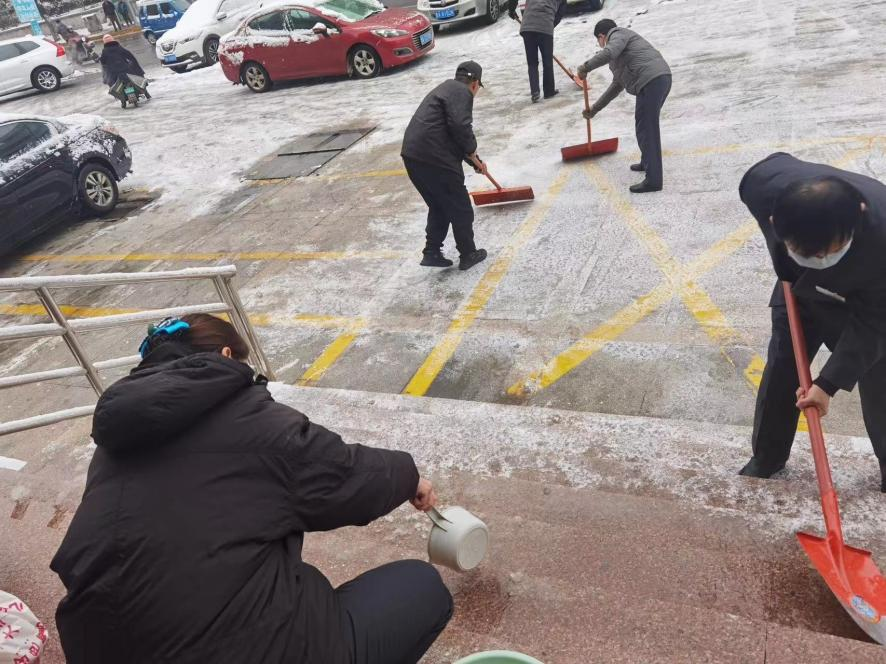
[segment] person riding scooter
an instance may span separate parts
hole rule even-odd
[[[110,35],[106,34],[103,38],[103,49],[100,59],[103,69],[103,82],[109,86],[109,93],[119,99],[125,109],[128,95],[122,94],[124,85],[129,84],[136,88],[136,102],[138,95],[143,96],[147,99],[152,98],[147,91],[147,79],[144,78],[145,72],[133,54],[122,46]]]
[[[56,31],[62,40],[63,39],[73,60],[77,64],[82,64],[85,60],[90,60],[94,62],[99,62],[99,57],[95,52],[93,44],[77,32],[59,20],[54,21]]]

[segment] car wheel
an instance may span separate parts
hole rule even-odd
[[[43,92],[55,91],[60,87],[61,81],[61,77],[59,72],[55,68],[47,66],[41,66],[34,70],[31,77],[32,84],[38,91]]]
[[[188,70],[188,66],[186,65],[177,65],[179,66],[174,66],[170,67],[170,68],[172,72],[181,74],[186,72]]]
[[[146,40],[152,45],[155,45],[157,41],[157,38],[155,34],[151,32],[149,32],[144,35]]]
[[[381,72],[382,66],[380,56],[372,47],[361,44],[353,48],[349,55],[349,67],[356,77],[364,79],[372,78],[376,76]]]
[[[588,0],[588,6],[591,11],[598,11],[603,8],[604,0]]]
[[[107,214],[116,206],[119,195],[117,184],[114,176],[108,168],[100,164],[94,163],[88,163],[81,170],[78,177],[78,195],[80,203],[84,212],[99,215]]]
[[[242,82],[252,91],[258,93],[266,92],[271,88],[272,82],[267,71],[261,64],[254,62],[248,62],[243,67],[241,75]]]
[[[487,0],[487,5],[485,19],[486,24],[493,24],[497,22],[501,14],[501,9],[500,0]]]
[[[215,37],[211,37],[206,40],[204,44],[204,63],[208,65],[215,64],[218,60],[219,39]]]

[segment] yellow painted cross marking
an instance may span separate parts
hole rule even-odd
[[[216,260],[237,261],[329,261],[359,259],[400,259],[408,255],[404,252],[379,250],[381,251],[299,251],[273,252],[219,252],[197,253],[140,253],[118,254],[31,254],[18,259],[29,262],[54,262],[77,263],[112,262],[194,261],[212,261]]]
[[[437,344],[413,376],[402,393],[416,396],[423,396],[457,349],[465,333],[485,307],[499,284],[507,273],[515,257],[532,236],[563,189],[573,169],[563,169],[555,179],[542,202],[536,205],[501,252],[499,256],[479,281],[466,301],[458,310],[442,340]]]
[[[365,322],[357,318],[329,345],[305,372],[296,383],[302,386],[309,386],[316,383],[350,346],[356,339]]]

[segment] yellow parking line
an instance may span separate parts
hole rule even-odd
[[[514,259],[534,233],[565,186],[573,170],[563,168],[549,188],[543,201],[536,205],[504,248],[499,256],[483,276],[466,301],[458,310],[442,340],[434,348],[419,368],[402,393],[416,396],[424,396],[440,372],[455,352],[467,330],[484,308],[509,269]]]
[[[317,382],[351,345],[356,339],[363,326],[363,321],[355,320],[346,331],[341,334],[330,344],[323,351],[296,383],[302,386],[308,386]]]
[[[644,295],[638,298],[548,362],[540,369],[531,373],[527,378],[514,384],[507,389],[507,393],[512,396],[524,397],[536,391],[549,387],[588,359],[607,344],[616,339],[672,298],[678,285],[666,280]],[[718,242],[683,268],[681,278],[687,282],[698,278],[709,271],[742,246],[752,237],[757,227],[755,223],[746,223]]]
[[[55,262],[78,263],[109,262],[197,261],[229,260],[234,261],[328,261],[362,259],[400,259],[406,256],[406,252],[381,250],[377,251],[337,251],[236,252],[178,253],[139,253],[117,254],[31,254],[18,259],[29,262]]]
[[[351,179],[374,178],[397,177],[403,177],[407,175],[406,169],[394,169],[371,171],[359,173],[354,173],[336,174],[325,176],[320,176],[324,179],[332,181],[336,180]]]

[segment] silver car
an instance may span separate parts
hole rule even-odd
[[[481,19],[488,24],[494,24],[502,14],[507,12],[508,0],[418,0],[416,9],[430,21],[436,30],[439,25],[448,24],[477,19]]]

